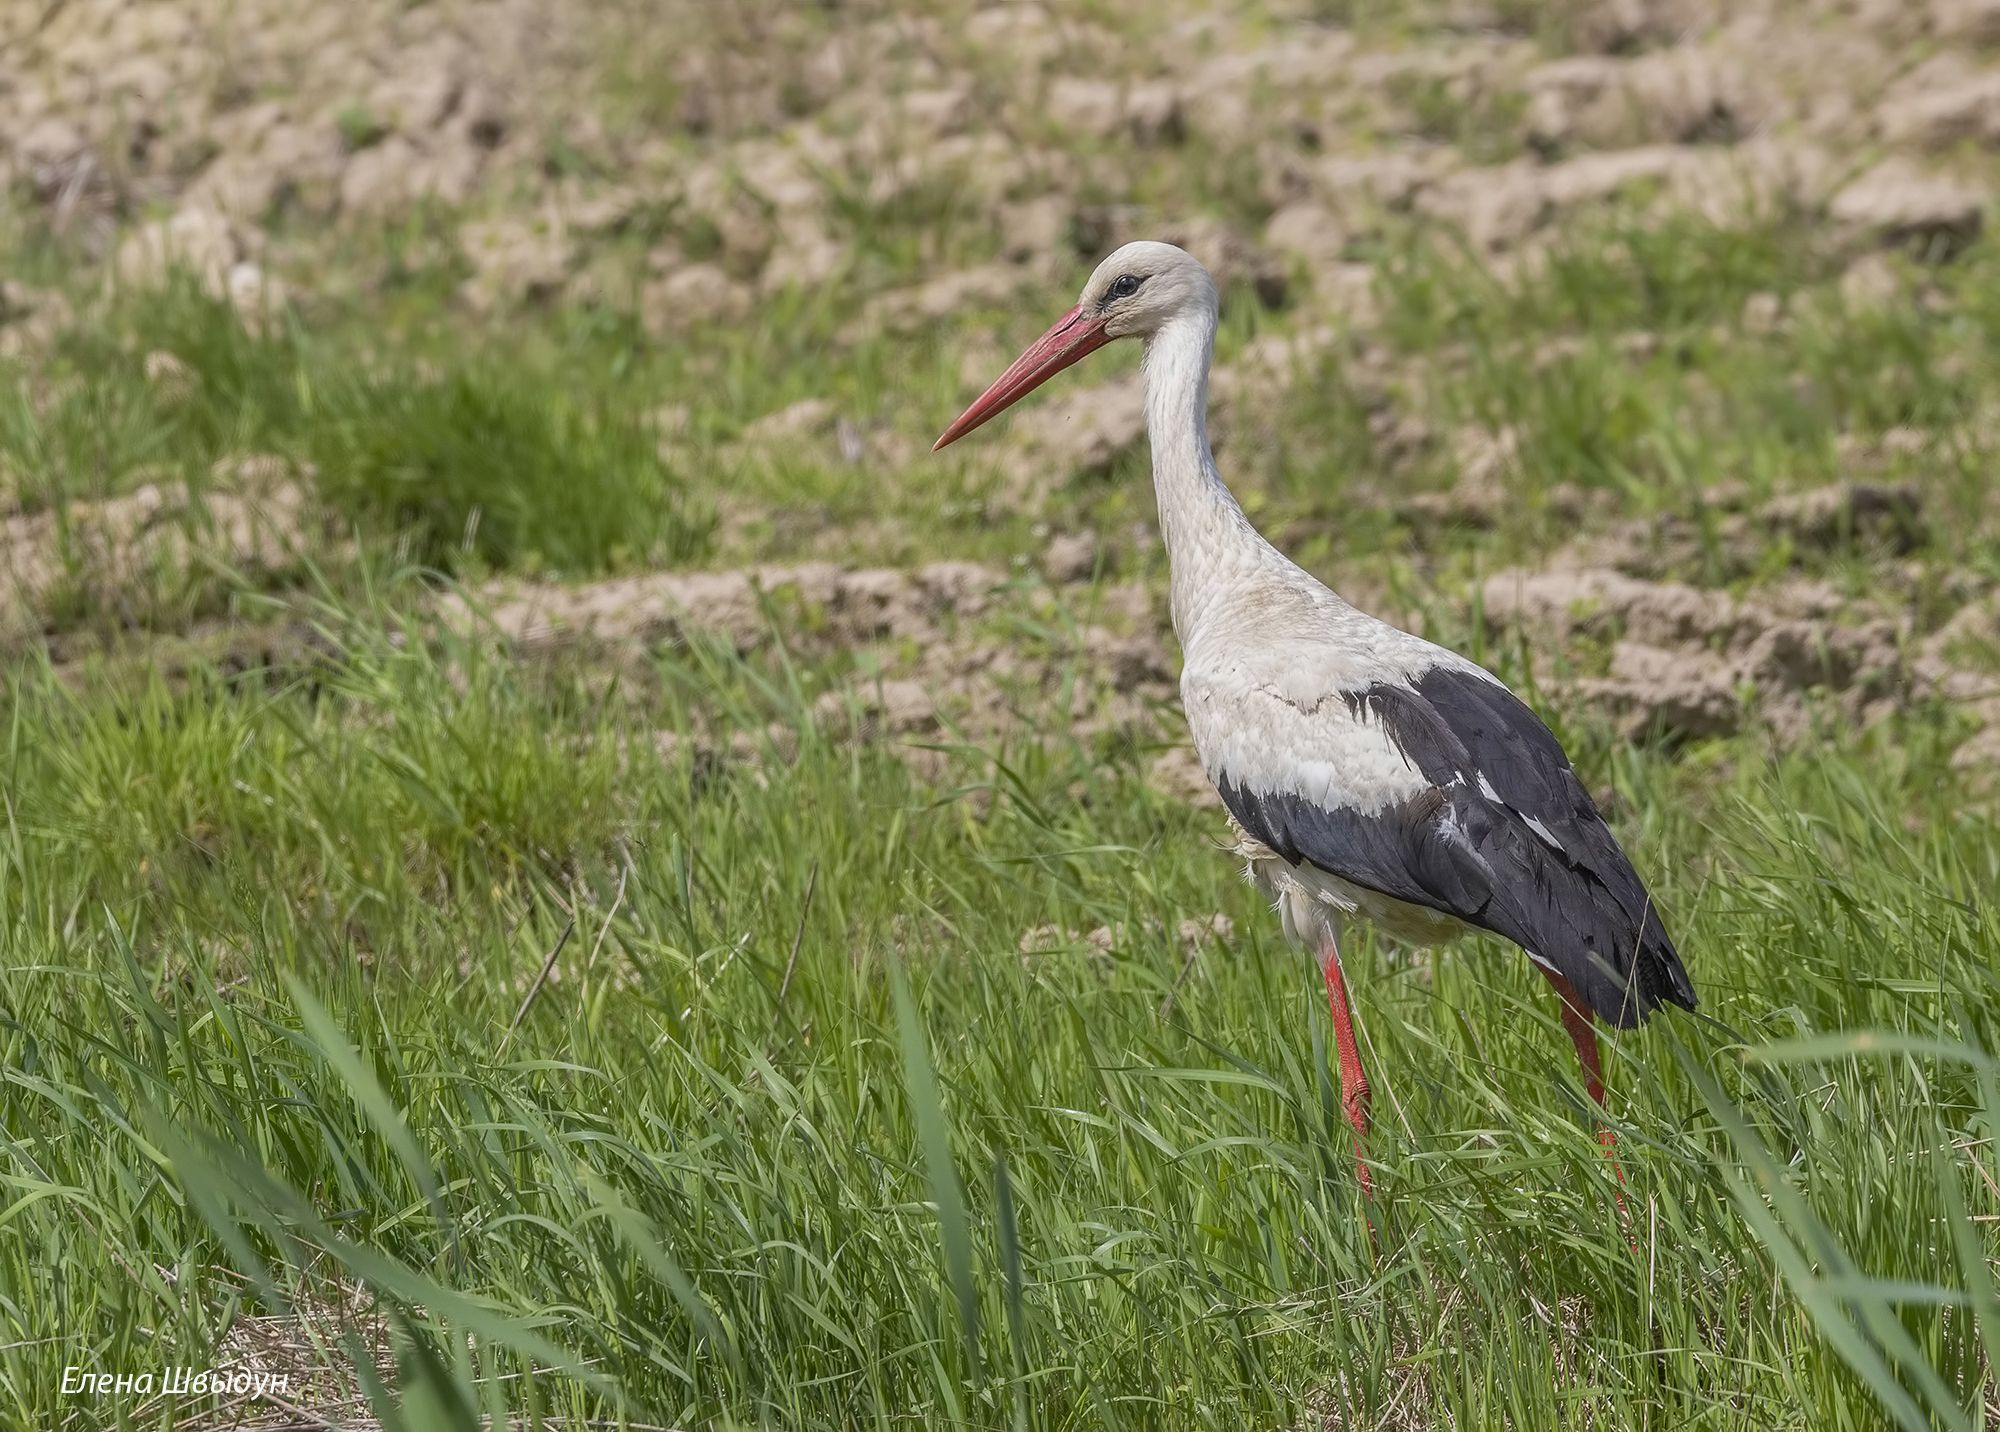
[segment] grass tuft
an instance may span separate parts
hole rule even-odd
[[[413,556],[447,570],[474,558],[487,567],[551,567],[589,573],[643,560],[675,564],[700,551],[706,528],[657,454],[653,438],[634,418],[550,389],[512,369],[461,369],[431,381],[400,375],[338,386],[312,403],[317,417],[304,446],[322,473],[321,487],[331,501],[359,519],[415,536]]]

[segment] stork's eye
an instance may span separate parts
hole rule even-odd
[[[1143,282],[1145,277],[1127,274],[1119,277],[1109,286],[1106,295],[1107,301],[1114,301],[1129,297],[1136,293]]]

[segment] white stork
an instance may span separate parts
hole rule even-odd
[[[1393,938],[1427,945],[1474,927],[1514,940],[1554,987],[1592,1100],[1605,1103],[1594,1016],[1620,1028],[1635,1026],[1664,1001],[1694,1009],[1695,991],[1645,888],[1551,732],[1528,706],[1479,665],[1358,611],[1271,545],[1253,526],[1216,470],[1206,430],[1207,384],[1217,320],[1217,292],[1204,266],[1177,246],[1142,240],[1117,249],[1089,278],[1078,301],[939,436],[935,451],[979,427],[1060,371],[1117,338],[1143,341],[1146,413],[1161,529],[1171,568],[1171,620],[1184,651],[1183,704],[1197,753],[1227,808],[1248,876],[1273,900],[1288,938],[1321,957],[1339,1054],[1344,1109],[1355,1131],[1358,1176],[1365,1192],[1372,1185],[1360,1152],[1369,1127],[1370,1089],[1358,1052],[1337,942],[1349,916],[1367,919]]]

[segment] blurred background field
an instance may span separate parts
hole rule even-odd
[[[0,1427],[141,1427],[1975,1428],[2000,1425],[2000,916],[2000,503],[1991,474],[2000,435],[2000,8],[1986,0],[1308,0],[1230,5],[387,0],[35,0],[0,16]],[[1549,716],[1669,914],[1705,1007],[1617,1039],[1609,1063],[1638,1248],[1628,1247],[1552,1004],[1515,951],[1481,941],[1430,957],[1363,942],[1350,969],[1378,1089],[1376,1240],[1356,1203],[1316,977],[1217,849],[1223,818],[1184,745],[1133,353],[1103,358],[939,458],[929,442],[1120,241],[1181,241],[1225,287],[1213,420],[1220,464],[1265,532],[1355,602],[1485,661]],[[284,1399],[64,1396],[62,1371],[172,1365],[285,1372]]]

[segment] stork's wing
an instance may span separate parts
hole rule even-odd
[[[1505,687],[1477,668],[1440,662],[1403,679],[1353,686],[1308,707],[1268,686],[1238,694],[1233,701],[1190,703],[1190,719],[1209,725],[1210,769],[1226,804],[1245,830],[1283,856],[1400,900],[1438,910],[1505,936],[1569,979],[1599,1016],[1620,1027],[1635,1025],[1662,1001],[1695,1007],[1694,989],[1642,883],[1546,725]],[[1232,713],[1256,732],[1247,743],[1213,729]]]

